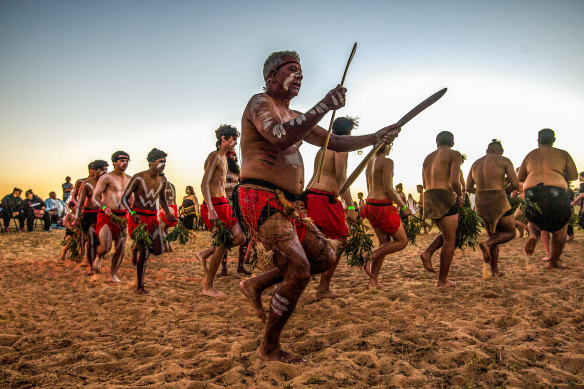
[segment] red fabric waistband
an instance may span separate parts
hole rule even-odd
[[[391,200],[385,199],[381,200],[371,199],[367,199],[366,202],[366,204],[376,206],[388,206],[393,205],[393,202]]]
[[[133,212],[134,211],[138,214],[144,216],[156,216],[158,212],[157,210],[148,210],[132,207]]]

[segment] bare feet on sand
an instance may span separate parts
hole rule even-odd
[[[216,278],[221,278],[226,276],[230,274],[225,270],[226,271],[222,271],[216,275]]]
[[[260,347],[259,354],[260,359],[274,361],[278,361],[291,364],[298,364],[305,363],[307,360],[301,357],[285,351],[280,348],[270,352],[263,351]]]
[[[318,290],[317,288],[316,297],[319,298],[327,298],[334,299],[340,297],[340,295],[327,289],[326,291]]]
[[[383,289],[383,285],[379,283],[376,279],[372,278],[370,278],[368,285],[368,289]]]
[[[139,294],[149,294],[149,291],[142,287],[138,287],[140,288],[137,288],[136,293]]]
[[[428,253],[424,252],[420,255],[421,261],[422,259],[423,266],[426,270],[430,272],[435,273],[435,271],[432,266],[431,257]]]
[[[96,258],[92,266],[92,268],[95,273],[99,273],[101,268],[101,263],[102,261],[100,257]]]
[[[444,281],[438,281],[437,287],[454,287],[458,285],[455,282],[448,280]]]
[[[537,237],[533,236],[530,236],[525,246],[525,251],[527,255],[531,255],[534,253],[535,247],[537,243]]]
[[[486,263],[490,263],[491,261],[490,249],[486,241],[482,243],[480,243],[479,246],[482,252],[483,257],[483,261]]]
[[[550,257],[549,255],[543,258],[541,258],[541,261],[550,261]]]
[[[224,293],[215,289],[216,288],[211,288],[207,289],[203,288],[203,290],[201,293],[202,295],[210,297],[220,297],[224,295]]]
[[[250,304],[255,315],[264,323],[266,323],[266,316],[262,306],[261,299],[261,294],[256,291],[251,285],[250,280],[244,280],[239,283],[239,286],[242,292],[245,296]]]
[[[249,275],[253,274],[251,272],[246,270],[243,266],[237,268],[237,273],[243,274],[245,275]]]

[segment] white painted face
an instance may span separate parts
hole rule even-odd
[[[160,172],[164,171],[166,164],[166,160],[165,158],[161,158],[155,162],[157,170]]]

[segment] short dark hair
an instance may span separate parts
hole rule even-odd
[[[217,140],[216,145],[217,150],[220,146],[222,141],[222,137],[226,137],[226,140],[231,138],[232,137],[237,138],[240,134],[236,128],[230,125],[225,124],[221,124],[219,128],[215,130]]]
[[[94,162],[90,162],[88,165],[88,170],[94,170],[93,163]]]
[[[396,188],[402,188],[403,190],[403,184],[402,183],[398,183],[396,186]]]
[[[358,118],[354,118],[347,116],[345,117],[340,117],[336,119],[333,123],[332,130],[333,134],[338,135],[348,135],[351,131],[359,126],[358,122]]]
[[[584,171],[583,171],[578,174],[583,177],[584,177]]]
[[[165,158],[168,155],[165,152],[156,148],[154,148],[148,153],[147,157],[147,161],[150,162],[154,162],[159,159]]]
[[[501,141],[497,139],[492,139],[491,143],[489,143],[487,150],[500,150],[501,152],[503,151],[503,147]]]
[[[437,135],[436,140],[439,145],[443,145],[452,146],[454,145],[454,136],[451,132],[447,131],[442,131]]]
[[[111,161],[114,163],[120,159],[124,157],[125,157],[129,160],[130,159],[129,154],[123,151],[117,151],[113,153],[111,157]]]
[[[30,189],[25,192],[25,196],[29,194],[34,195],[34,193],[32,189]]]
[[[538,132],[538,139],[541,145],[553,145],[554,141],[556,140],[554,131],[548,128],[544,128]]]
[[[66,176],[65,180],[66,179],[67,181],[67,179],[71,180],[71,177],[70,176]]]
[[[13,189],[13,193],[17,192],[21,192],[22,194],[22,189],[18,188],[19,187],[14,187]]]
[[[104,167],[108,167],[109,165],[106,161],[102,160],[96,160],[92,162],[93,170],[95,170],[100,169]]]

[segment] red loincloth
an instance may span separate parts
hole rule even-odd
[[[332,192],[327,192],[314,189],[308,189],[306,197],[306,207],[308,216],[323,233],[327,238],[334,239],[339,239],[348,235],[348,228],[345,222],[345,214],[341,202],[337,200]]]
[[[374,229],[379,229],[385,233],[390,235],[394,235],[400,227],[401,221],[396,209],[393,205],[392,201],[385,199],[383,200],[367,199],[364,208],[364,214]]]
[[[120,231],[120,226],[116,223],[112,223],[111,216],[107,216],[101,209],[98,212],[97,216],[96,231],[98,236],[101,229],[106,225],[108,225],[112,235],[112,239],[116,240],[119,235]],[[121,211],[117,210],[112,210],[112,213],[120,217],[127,218],[127,211],[125,210]]]
[[[213,197],[211,200],[217,216],[230,231],[237,223],[237,219],[233,215],[233,211],[232,207],[226,197]],[[201,215],[205,224],[210,231],[214,228],[214,221],[209,220],[208,215],[208,207],[204,201],[200,209]]]
[[[169,205],[169,209],[172,211],[175,218],[175,221],[169,221],[167,217],[166,212],[162,209],[160,209],[159,214],[158,213],[160,219],[163,223],[169,227],[171,227],[175,226],[178,220],[178,206],[175,204],[171,205]]]
[[[278,200],[276,195],[273,190],[268,189],[264,190],[259,187],[250,188],[250,187],[239,186],[238,191],[239,208],[247,228],[253,233],[259,234],[259,228],[264,221],[274,214],[278,212],[282,213],[291,222],[295,229],[298,238],[301,244],[306,234],[306,227],[302,221],[292,217],[285,215],[283,206]]]
[[[131,209],[137,214],[139,215],[141,223],[147,224],[147,232],[152,233],[155,225],[160,225],[157,216],[157,210],[146,210],[133,207]],[[133,216],[128,216],[128,230],[130,237],[135,229],[138,225],[134,220]]]

